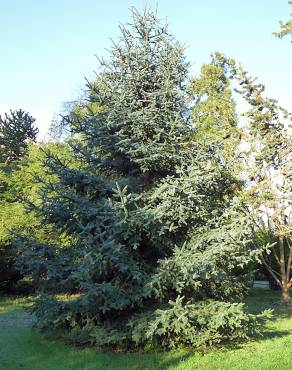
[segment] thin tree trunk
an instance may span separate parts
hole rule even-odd
[[[288,282],[285,265],[285,254],[284,239],[281,235],[281,237],[279,237],[280,260],[280,268],[282,293],[282,302],[286,304],[291,302],[291,299],[289,295],[289,287]]]

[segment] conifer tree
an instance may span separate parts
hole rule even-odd
[[[11,181],[14,172],[18,170],[19,161],[28,152],[28,140],[35,141],[38,130],[34,125],[35,119],[21,109],[14,111],[10,111],[10,115],[6,113],[3,118],[0,115],[0,289],[10,287],[21,278],[21,274],[16,270],[14,265],[15,261],[15,251],[12,249],[11,242],[7,228],[20,221],[19,213],[19,209],[22,209],[22,205],[18,202],[17,195],[12,191],[15,184]],[[22,220],[26,219],[23,216]]]
[[[237,160],[236,156],[241,137],[241,131],[238,124],[238,116],[236,110],[236,104],[233,95],[231,84],[237,73],[235,60],[227,58],[220,53],[216,52],[212,57],[211,63],[202,66],[199,76],[191,81],[190,91],[192,95],[192,98],[195,103],[192,110],[192,118],[195,123],[196,129],[194,135],[194,140],[211,144],[216,143],[221,144],[221,158],[227,162],[235,164]]]
[[[101,68],[95,80],[87,84],[87,100],[81,115],[73,111],[68,117],[72,134],[79,138],[72,143],[72,150],[80,165],[73,169],[56,156],[48,153],[47,167],[60,180],[54,184],[45,184],[42,204],[36,207],[44,220],[73,238],[62,267],[70,273],[69,279],[74,280],[80,294],[70,301],[59,301],[46,291],[38,301],[35,310],[39,326],[45,330],[61,330],[81,343],[95,343],[101,345],[142,345],[149,343],[173,346],[180,344],[202,346],[228,339],[244,338],[258,322],[256,317],[245,312],[243,304],[234,302],[242,297],[244,290],[243,282],[232,274],[256,256],[250,245],[248,220],[236,205],[234,194],[240,183],[230,174],[230,168],[220,160],[220,147],[214,141],[210,146],[191,139],[196,126],[191,118],[188,90],[188,64],[185,59],[184,49],[169,32],[167,25],[161,25],[154,12],[146,10],[141,14],[132,10],[132,22],[126,27],[121,27],[121,39],[112,45],[108,61],[101,60]],[[40,244],[36,251],[48,247]],[[47,275],[47,283],[54,277]],[[92,104],[101,107],[92,110]],[[26,249],[31,245],[30,241],[25,244]]]
[[[280,30],[274,33],[277,37],[282,38],[288,35],[292,36],[292,19],[287,20],[289,21],[285,21],[287,22],[280,21]],[[288,2],[291,6],[292,5],[292,1],[291,0]],[[290,13],[290,16],[292,16],[292,13]]]
[[[0,163],[9,162],[21,159],[27,148],[29,140],[35,141],[38,133],[38,130],[34,123],[35,123],[35,119],[27,113],[21,109],[13,111],[10,111],[10,115],[5,113],[4,117],[0,117]]]

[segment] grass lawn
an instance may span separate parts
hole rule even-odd
[[[31,317],[25,309],[31,305],[32,299],[28,298],[0,298],[0,370],[80,370],[160,370],[165,369],[174,370],[191,370],[198,369],[223,370],[227,369],[242,370],[263,369],[278,370],[292,370],[292,308],[282,307],[276,304],[279,299],[279,293],[260,289],[252,292],[247,302],[251,311],[259,311],[265,308],[274,308],[275,312],[274,318],[266,326],[264,336],[241,344],[230,345],[224,348],[208,350],[204,354],[189,350],[180,350],[161,353],[137,353],[133,354],[113,353],[102,353],[94,349],[75,348],[64,344],[59,341],[50,340],[31,329]]]

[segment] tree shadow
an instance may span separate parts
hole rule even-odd
[[[266,309],[273,309],[273,319],[283,318],[292,318],[292,305],[286,305],[281,302],[281,291],[274,291],[267,289],[253,289],[245,300],[249,313],[254,313],[256,314],[261,312]]]
[[[213,352],[219,351],[227,354],[233,351],[239,350],[252,343],[283,337],[290,335],[289,329],[285,330],[285,326],[274,325],[275,319],[285,319],[292,316],[292,306],[280,305],[280,292],[269,291],[260,289],[254,289],[246,300],[248,311],[252,313],[257,313],[270,308],[274,309],[274,317],[264,326],[262,335],[255,335],[247,341],[226,342],[221,345],[199,350],[195,350],[191,348],[184,348],[168,351],[162,351],[152,350],[148,352],[120,353],[105,353],[97,349],[77,348],[55,340],[48,340],[37,332],[31,330],[31,317],[27,311],[23,309],[24,303],[22,299],[14,301],[12,299],[2,300],[2,313],[0,309],[0,326],[6,327],[6,338],[11,337],[10,357],[17,356],[11,368],[10,359],[6,359],[8,368],[21,369],[15,365],[21,363],[24,368],[36,369],[36,365],[44,369],[58,366],[59,369],[108,370],[166,370],[170,368],[183,368],[200,369],[200,356],[207,356]],[[26,340],[20,343],[13,339],[19,335],[19,329]],[[17,352],[26,354],[21,359]]]

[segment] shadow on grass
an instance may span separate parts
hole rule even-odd
[[[292,318],[292,305],[285,305],[281,303],[281,295],[280,291],[276,291],[260,289],[252,289],[248,297],[246,298],[245,302],[250,313],[259,313],[266,309],[273,309],[273,319],[284,318]]]
[[[32,298],[8,298],[0,299],[0,348],[0,369],[6,369],[53,370],[51,369],[66,370],[162,370],[182,368],[195,354],[208,355],[214,350],[220,349],[223,353],[243,348],[247,342],[238,342],[226,343],[222,346],[215,347],[202,351],[195,351],[191,349],[181,349],[173,351],[161,352],[107,353],[90,348],[78,348],[67,345],[58,340],[49,340],[37,332],[31,329],[29,321],[29,313],[22,308],[31,305]],[[247,306],[250,312],[257,313],[269,308],[274,309],[274,318],[281,319],[292,317],[292,307],[279,305],[280,293],[266,290],[253,290],[246,300]],[[289,328],[285,329],[285,326],[274,325],[273,320],[268,322],[264,329],[263,335],[254,336],[249,343],[258,342],[290,335]],[[191,367],[185,366],[189,369],[200,369],[193,361]],[[5,326],[7,330],[1,330]]]
[[[182,362],[187,361],[192,354],[187,350],[182,350],[163,352],[152,351],[148,352],[124,353],[115,353],[103,352],[93,348],[80,348],[68,345],[57,339],[49,339],[31,328],[31,316],[28,310],[22,308],[29,305],[32,302],[17,298],[14,302],[12,298],[0,298],[0,369],[27,370],[66,370],[157,370],[163,370],[179,367]]]
[[[220,350],[226,351],[240,349],[244,347],[247,343],[258,342],[279,338],[291,335],[291,328],[279,328],[277,319],[292,319],[292,305],[283,305],[281,302],[281,293],[278,291],[273,291],[268,289],[256,288],[251,290],[248,296],[245,300],[246,305],[249,312],[254,314],[258,314],[267,309],[272,309],[273,313],[272,318],[267,320],[265,324],[264,323],[260,334],[255,334],[250,337],[248,341],[228,342],[224,343],[222,347],[220,345]]]

